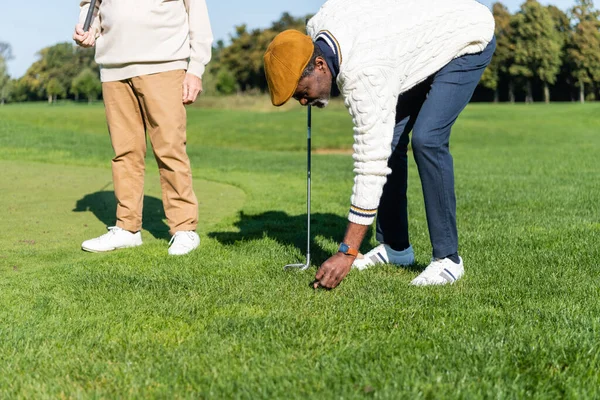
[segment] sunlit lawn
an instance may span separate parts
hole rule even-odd
[[[470,105],[453,131],[451,147],[455,160],[461,254],[466,266],[465,278],[452,287],[416,288],[408,284],[428,262],[431,254],[416,167],[411,159],[409,195],[412,243],[417,253],[417,267],[404,269],[386,266],[351,274],[336,291],[315,291],[308,288],[317,266],[335,251],[344,232],[353,176],[351,154],[352,136],[350,115],[339,105],[313,114],[313,268],[305,273],[283,271],[283,265],[304,260],[306,235],[306,115],[298,106],[278,111],[189,108],[188,144],[199,202],[201,247],[189,256],[175,258],[167,256],[168,230],[165,223],[155,162],[149,153],[142,247],[105,254],[82,253],[81,241],[100,235],[115,221],[110,165],[111,151],[102,106],[36,104],[0,106],[0,398],[364,398],[600,398],[600,303],[599,299],[600,269],[600,104]],[[372,233],[362,249],[367,251],[374,242]]]

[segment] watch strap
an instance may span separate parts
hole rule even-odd
[[[359,253],[358,249],[353,248],[342,242],[339,246],[338,251],[344,253],[345,255],[349,255],[355,257],[357,257]]]

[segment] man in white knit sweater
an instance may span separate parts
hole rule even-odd
[[[146,146],[146,133],[150,138],[159,168],[164,209],[172,237],[168,253],[172,255],[184,255],[197,248],[201,240],[195,231],[198,223],[198,203],[192,187],[192,178],[190,162],[186,152],[186,111],[184,105],[193,103],[202,91],[202,75],[211,57],[212,34],[205,0],[98,0],[89,32],[83,32],[83,23],[90,6],[90,0],[82,0],[80,4],[80,19],[73,36],[76,43],[84,47],[96,46],[96,61],[100,66],[103,96],[111,141],[115,154],[112,161],[113,179],[117,204],[116,226],[108,228],[109,232],[97,238],[83,242],[82,249],[92,252],[101,252],[141,245],[142,212]]]
[[[407,148],[412,130],[412,148],[422,185],[433,256],[431,263],[411,284],[420,286],[453,283],[464,274],[463,262],[458,253],[453,163],[449,150],[450,129],[470,99],[495,50],[494,21],[489,9],[474,0],[328,0],[308,24],[308,35],[292,30],[278,34],[265,53],[265,69],[273,104],[278,107],[293,97],[303,105],[326,106],[334,82],[339,87],[354,122],[354,167],[355,177],[347,230],[337,253],[322,264],[316,275],[315,288],[335,288],[353,267],[360,269],[383,263],[409,265],[414,263],[414,253],[409,241],[407,207]],[[357,250],[377,214],[377,239],[381,244],[363,256]]]

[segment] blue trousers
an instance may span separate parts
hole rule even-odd
[[[408,247],[409,243],[407,201],[408,158],[407,153],[410,132],[412,131],[412,151],[417,165],[422,187],[430,239],[434,258],[444,258],[458,253],[458,236],[456,222],[456,203],[454,181],[453,159],[449,151],[449,144],[451,129],[458,116],[469,102],[485,69],[490,62],[496,47],[495,37],[483,52],[456,58],[425,81],[399,96],[392,148],[393,152],[389,159],[388,164],[392,171],[384,187],[379,207],[376,228],[376,237],[379,242],[388,244],[398,251]]]

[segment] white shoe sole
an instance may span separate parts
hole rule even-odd
[[[84,251],[92,253],[100,253],[109,252],[122,249],[138,247],[142,245],[142,243],[138,244],[136,244],[125,246],[117,247],[110,249],[102,250],[94,249],[83,246],[81,247],[83,251]]]
[[[168,255],[171,256],[182,256],[187,255],[194,251],[198,246],[194,248],[187,251],[183,253],[172,253],[168,251]]]

